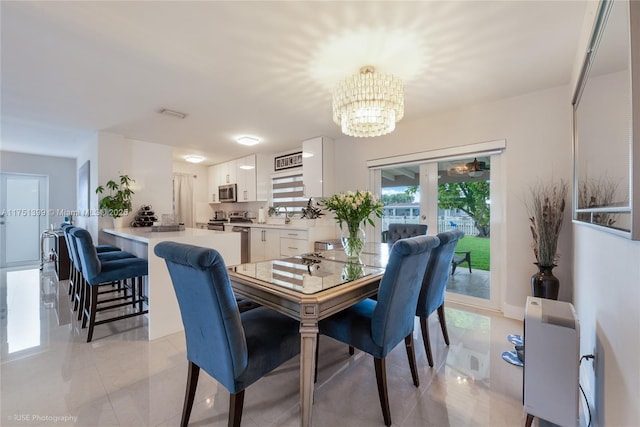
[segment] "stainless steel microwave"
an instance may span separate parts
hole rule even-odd
[[[225,184],[227,185],[222,185],[218,187],[218,200],[221,202],[237,202],[237,184]]]

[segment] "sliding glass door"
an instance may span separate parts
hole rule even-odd
[[[492,166],[497,155],[473,156],[468,157],[457,157],[449,160],[427,161],[407,165],[382,167],[372,175],[376,181],[374,187],[379,187],[382,200],[385,205],[380,230],[381,241],[385,241],[385,234],[390,223],[422,223],[428,225],[428,235],[456,229],[465,232],[465,237],[459,241],[451,268],[447,289],[447,299],[486,308],[499,308],[498,286],[491,281],[492,261],[492,214],[491,209],[495,194],[492,181]]]
[[[425,223],[421,218],[420,213],[421,208],[420,165],[409,165],[407,166],[386,168],[381,170],[381,199],[384,204],[382,222],[380,230],[381,234],[381,241],[386,243],[386,234],[390,223],[412,224]]]
[[[437,188],[438,218],[437,226],[438,232],[457,230],[464,232],[465,237],[458,242],[451,268],[451,274],[447,287],[447,291],[452,299],[466,299],[470,298],[482,300],[476,302],[483,306],[491,297],[491,255],[491,200],[490,196],[491,182],[490,157],[472,158],[438,162],[438,184]]]

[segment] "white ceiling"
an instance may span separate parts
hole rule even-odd
[[[1,2],[1,142],[3,150],[75,157],[77,142],[98,130],[120,133],[129,138],[175,146],[175,155],[204,154],[209,165],[257,151],[279,152],[298,147],[302,140],[319,135],[342,137],[331,116],[331,87],[340,79],[357,72],[362,65],[374,65],[378,71],[394,73],[405,81],[405,117],[397,126],[428,114],[465,105],[507,97],[569,83],[586,6],[586,1],[263,2]],[[238,146],[232,138],[244,134],[260,136],[264,142],[256,147]],[[158,114],[162,107],[187,113],[184,121]]]

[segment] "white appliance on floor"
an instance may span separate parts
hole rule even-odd
[[[524,407],[527,414],[527,424],[531,422],[533,415],[561,426],[577,426],[579,415],[579,324],[575,310],[570,303],[535,297],[528,297],[526,302],[524,332]]]

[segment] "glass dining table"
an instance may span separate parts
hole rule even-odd
[[[339,249],[311,253],[285,258],[237,265],[228,268],[231,284],[235,293],[300,321],[301,348],[300,361],[300,425],[304,427],[311,426],[314,385],[314,371],[319,321],[376,294],[388,259],[389,250],[386,244],[367,243],[364,252],[358,260],[348,259],[343,251]]]

